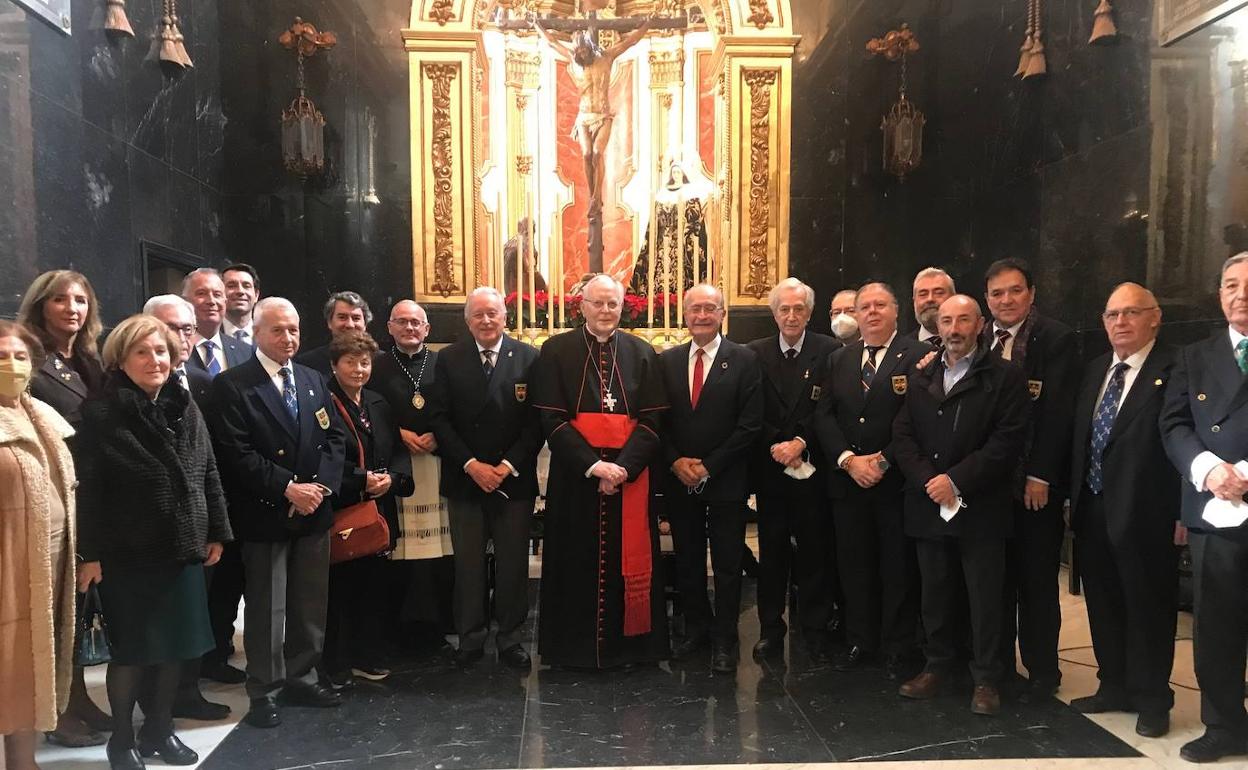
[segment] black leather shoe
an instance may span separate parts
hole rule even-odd
[[[340,706],[342,702],[342,696],[330,686],[318,682],[311,684],[301,683],[287,684],[282,691],[279,699],[286,705],[303,706],[319,708],[332,708]]]
[[[526,672],[531,670],[531,659],[529,655],[522,645],[518,643],[498,652],[498,656],[500,661],[510,668],[519,671],[524,671]]]
[[[1147,712],[1143,711],[1138,714],[1135,730],[1138,735],[1150,738],[1159,738],[1164,736],[1169,732],[1170,724],[1169,712]]]
[[[674,647],[672,651],[672,659],[680,659],[688,657],[694,653],[707,647],[709,643],[708,637],[703,636],[696,636],[692,637],[687,637]]]
[[[111,770],[145,770],[145,764],[138,750],[133,746],[124,749],[115,747],[110,743],[106,748],[106,753]]]
[[[482,648],[468,649],[458,649],[454,654],[454,664],[462,668],[466,668],[482,660],[484,656],[484,652]]]
[[[175,734],[171,733],[161,739],[149,740],[140,736],[138,750],[140,755],[145,758],[159,755],[161,760],[166,764],[179,766],[196,764],[199,760],[198,754],[186,746]]]
[[[761,637],[753,647],[752,654],[755,659],[762,659],[777,656],[782,656],[784,651],[784,641],[783,637]]]
[[[1072,699],[1070,706],[1081,713],[1090,714],[1132,711],[1131,706],[1126,698],[1098,692],[1094,695]]]
[[[737,667],[737,657],[734,655],[731,647],[716,645],[712,655],[712,671],[717,674],[731,674],[735,672]]]
[[[250,707],[248,713],[244,716],[243,721],[252,726],[259,728],[274,728],[281,724],[276,698],[272,696],[250,698]]]
[[[1060,680],[1044,678],[1029,679],[1026,686],[1020,695],[1019,700],[1024,703],[1036,703],[1050,698],[1058,691]]]
[[[1187,761],[1195,763],[1204,763],[1213,762],[1227,756],[1248,754],[1248,743],[1242,738],[1238,738],[1222,733],[1214,733],[1207,730],[1204,735],[1182,746],[1180,752],[1180,757]]]
[[[172,717],[177,718],[183,718],[201,721],[220,721],[229,717],[231,710],[229,706],[208,701],[203,696],[201,692],[195,691],[180,695],[175,700],[172,707]]]
[[[859,646],[855,645],[843,654],[837,657],[833,664],[834,670],[845,672],[859,669],[873,663],[875,659],[874,653],[870,652]]]
[[[245,682],[247,677],[245,672],[224,662],[218,662],[210,663],[206,661],[201,663],[200,677],[225,684],[241,684]]]

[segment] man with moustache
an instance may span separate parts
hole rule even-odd
[[[904,535],[902,477],[894,454],[893,424],[907,393],[907,375],[932,347],[897,332],[898,302],[890,286],[879,282],[866,284],[857,292],[856,313],[863,339],[832,354],[831,373],[822,390],[817,421],[821,445],[834,468],[827,477],[837,549],[837,562],[845,606],[845,626],[849,649],[833,663],[837,671],[853,670],[883,658],[886,674],[892,681],[904,678],[917,650],[918,580],[913,544]]]
[[[850,345],[860,339],[858,323],[856,318],[855,301],[857,292],[854,288],[841,291],[834,295],[830,306],[829,317],[833,336],[844,345]]]
[[[471,337],[448,346],[438,355],[433,424],[445,465],[441,478],[441,491],[448,501],[451,535],[455,555],[454,612],[459,644],[455,661],[465,667],[481,659],[491,624],[486,559],[487,544],[492,541],[495,570],[492,617],[497,623],[496,644],[499,660],[513,669],[528,671],[532,663],[524,645],[524,627],[528,614],[528,557],[529,525],[537,494],[536,457],[543,442],[537,416],[528,398],[529,384],[538,349],[515,341],[505,334],[506,312],[503,297],[494,287],[478,287],[469,293],[463,312]]]
[[[1248,528],[1243,501],[1248,491],[1248,301],[1248,251],[1231,256],[1222,266],[1219,288],[1220,304],[1229,327],[1181,350],[1169,381],[1160,425],[1167,454],[1188,483],[1182,485],[1182,520],[1187,529],[1194,558],[1195,606],[1194,616],[1195,670],[1201,693],[1201,719],[1207,728],[1204,735],[1182,746],[1180,757],[1191,762],[1213,762],[1223,757],[1248,754],[1248,717],[1244,705],[1245,652],[1248,647],[1248,610],[1244,603],[1244,588],[1248,583]]]
[[[222,334],[221,330],[226,307],[225,288],[219,272],[211,268],[198,268],[186,276],[182,284],[181,295],[194,306],[197,327],[193,351],[187,364],[205,371],[213,378],[227,369],[242,364],[251,358],[253,349],[233,338]]]
[[[1178,608],[1178,550],[1174,543],[1176,517],[1180,506],[1180,478],[1166,456],[1158,424],[1177,351],[1156,339],[1163,315],[1152,292],[1136,283],[1123,283],[1110,294],[1103,313],[1104,326],[1113,350],[1088,364],[1076,404],[1072,453],[1070,517],[1080,566],[1100,684],[1096,694],[1070,702],[1080,712],[1137,711],[1136,733],[1146,737],[1160,737],[1168,732],[1173,693],[1169,686]]]
[[[1010,687],[1016,683],[1015,632],[1022,661],[1028,673],[1023,699],[1047,697],[1057,690],[1061,679],[1057,650],[1061,620],[1058,579],[1061,544],[1064,536],[1063,503],[1066,496],[1074,402],[1077,386],[1077,350],[1073,331],[1068,326],[1040,314],[1034,307],[1036,291],[1029,266],[1020,259],[1001,259],[989,266],[985,279],[987,304],[993,320],[984,330],[979,344],[1023,369],[1029,392],[1028,424],[1022,462],[1015,468],[998,468],[1001,474],[1015,474],[1015,528],[1009,544],[1000,653]]]
[[[256,356],[214,380],[214,442],[236,536],[241,542],[246,575],[244,637],[250,710],[243,720],[255,727],[270,728],[280,724],[277,695],[288,705],[336,707],[341,696],[317,678],[325,632],[329,561],[329,531],[333,518],[329,497],[337,492],[344,463],[344,435],[323,376],[293,361],[299,346],[299,317],[293,305],[285,299],[269,296],[255,307]]]
[[[431,329],[426,311],[413,300],[400,300],[392,308],[386,325],[393,344],[376,358],[369,387],[386,398],[400,427],[401,440],[411,454],[413,478],[418,480],[415,495],[400,500],[400,506],[441,506],[440,485],[441,466],[433,423],[433,411],[438,353],[424,343]],[[411,624],[395,642],[414,645],[417,650],[431,650],[443,654],[453,654],[453,649],[446,641],[444,633],[453,627],[452,593],[454,578],[453,557],[412,560],[391,560],[391,603],[396,605],[394,612],[403,626]],[[338,304],[330,318],[346,308]],[[435,480],[432,484],[421,482],[425,479]]]
[[[955,282],[947,272],[937,267],[927,267],[917,273],[913,283],[912,292],[915,319],[918,324],[915,335],[918,340],[938,348],[942,344],[938,327],[939,306],[956,292]]]
[[[324,304],[323,313],[327,327],[332,337],[350,331],[367,332],[367,326],[374,318],[367,302],[357,293],[352,291],[340,291],[330,295]],[[298,361],[304,365],[321,372],[328,377],[332,375],[331,357],[329,351],[329,342],[319,347],[314,348],[300,355]]]
[[[763,421],[754,453],[752,484],[757,496],[759,541],[758,602],[760,637],[753,650],[756,659],[783,654],[783,640],[788,629],[783,618],[791,580],[799,588],[801,600],[796,608],[801,618],[790,616],[790,620],[799,624],[812,658],[823,662],[831,653],[827,627],[833,612],[834,561],[829,563],[831,536],[824,508],[824,478],[829,468],[816,436],[814,414],[831,353],[841,345],[838,341],[807,329],[815,303],[814,290],[796,278],[785,278],[770,291],[769,302],[779,333],[748,343],[762,367]],[[797,540],[796,557],[790,541]]]
[[[667,408],[659,362],[650,343],[618,330],[625,288],[611,276],[597,275],[584,284],[582,306],[585,326],[557,335],[543,344],[535,371],[532,399],[551,451],[546,507],[541,581],[539,653],[544,663],[571,668],[601,670],[669,658],[666,605],[663,592],[656,511],[651,504],[652,478],[650,466],[661,454],[659,435],[660,414]]]
[[[722,337],[720,329],[725,313],[723,296],[716,287],[700,283],[687,290],[684,299],[685,322],[692,341],[665,351],[659,358],[671,407],[664,415],[665,459],[670,468],[664,491],[675,551],[677,579],[685,620],[685,638],[673,651],[673,658],[685,658],[711,643],[713,672],[727,674],[736,670],[741,587],[741,565],[747,516],[749,461],[762,424],[764,407],[760,370],[755,352]],[[706,556],[709,539],[715,598],[714,612],[707,597]]]
[[[926,700],[937,695],[950,675],[956,653],[957,581],[963,580],[969,603],[972,650],[971,671],[975,684],[971,705],[972,713],[994,716],[1000,709],[999,685],[1004,669],[999,653],[1002,626],[1001,584],[1006,562],[1006,540],[1013,526],[1010,473],[1021,456],[1026,429],[1027,392],[1023,372],[977,344],[985,321],[974,298],[957,294],[941,304],[938,322],[945,349],[925,360],[908,377],[905,400],[893,425],[893,453],[906,478],[904,513],[906,534],[915,539],[921,579],[922,618],[926,635],[924,671],[899,687],[901,697]]]
[[[254,305],[258,299],[258,275],[254,267],[245,263],[236,263],[228,266],[221,271],[226,293],[226,308],[222,326],[223,335],[233,338],[246,345],[254,347],[253,314]]]

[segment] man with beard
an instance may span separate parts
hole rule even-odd
[[[832,300],[829,314],[832,334],[844,345],[850,345],[861,339],[856,314],[855,303],[857,291],[853,289],[839,291]]]
[[[907,377],[906,400],[893,426],[893,451],[907,480],[904,505],[905,533],[915,539],[921,578],[921,609],[926,638],[924,671],[900,687],[900,696],[915,699],[930,699],[939,694],[955,663],[958,581],[963,580],[968,598],[973,654],[971,669],[975,684],[970,710],[981,715],[995,715],[1000,709],[999,685],[1003,671],[999,650],[1002,627],[1001,581],[1005,570],[1006,540],[1013,526],[1011,511],[1011,474],[1003,471],[1018,464],[1026,428],[1027,393],[1022,371],[977,344],[985,321],[974,298],[956,294],[940,306],[939,326],[944,344],[943,354],[929,356]]]
[[[258,297],[258,276],[254,267],[245,263],[235,263],[224,268],[221,272],[226,294],[226,308],[222,326],[223,335],[233,338],[246,345],[254,347],[253,318],[253,310]]]
[[[582,304],[585,326],[554,336],[543,345],[535,369],[533,400],[551,451],[543,548],[538,649],[543,663],[573,668],[604,669],[665,659],[669,656],[667,618],[659,560],[658,521],[651,503],[651,464],[660,456],[659,419],[667,406],[658,357],[646,341],[618,330],[624,295],[624,286],[609,276],[597,275],[585,284]]]
[[[947,272],[937,267],[928,267],[918,272],[913,282],[912,295],[915,319],[919,325],[915,333],[917,340],[939,348],[942,343],[938,327],[939,306],[947,299],[956,293],[955,283]]]

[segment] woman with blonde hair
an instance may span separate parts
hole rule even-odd
[[[17,316],[17,321],[37,338],[46,354],[32,373],[30,395],[54,408],[76,431],[81,420],[82,405],[87,398],[99,392],[105,380],[96,342],[102,328],[96,295],[89,281],[80,273],[70,270],[52,270],[39,275],[25,291]],[[69,694],[69,702],[56,727],[47,737],[53,743],[74,747],[101,745],[107,740],[100,732],[108,730],[111,724],[110,717],[98,708],[88,695],[81,667],[74,667]],[[72,438],[69,443],[72,452],[76,449]]]
[[[144,767],[143,758],[158,754],[167,765],[195,764],[199,757],[173,734],[172,710],[183,662],[200,656],[214,647],[208,612],[204,569],[220,559],[223,543],[232,539],[216,463],[203,417],[185,388],[167,382],[181,343],[165,323],[151,316],[135,315],[121,322],[108,336],[102,357],[109,376],[101,395],[85,403],[76,459],[80,484],[79,589],[99,583],[103,615],[109,629],[112,657],[107,674],[107,689],[114,720],[107,753],[112,769],[136,770]],[[132,720],[141,692],[146,719],[136,741]]]
[[[10,770],[35,769],[36,730],[52,730],[67,702],[71,676],[74,626],[74,465],[65,441],[74,431],[55,410],[27,393],[32,371],[42,362],[43,350],[35,335],[13,322],[0,320],[0,683],[0,732],[5,766]]]

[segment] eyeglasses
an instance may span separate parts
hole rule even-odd
[[[1103,320],[1109,323],[1116,322],[1121,317],[1126,320],[1131,321],[1150,311],[1158,309],[1158,305],[1145,308],[1140,308],[1130,307],[1119,310],[1113,310],[1105,311],[1102,315]]]
[[[415,328],[419,328],[427,324],[427,321],[424,321],[416,319],[390,319],[389,323],[393,324],[399,327],[404,328],[408,327]]]
[[[196,331],[196,327],[190,324],[184,325],[179,325],[171,323],[166,323],[169,329],[180,335],[189,337]]]
[[[597,300],[586,300],[582,303],[588,305],[597,310],[607,309],[611,311],[614,311],[620,308],[620,302],[612,300],[607,301]]]
[[[722,308],[715,304],[698,304],[694,305],[690,305],[685,308],[690,315],[709,315],[717,313]]]

